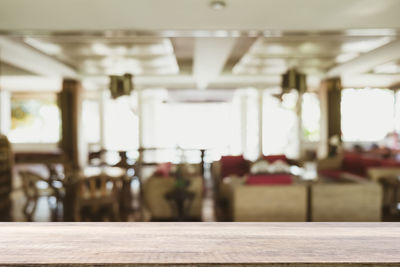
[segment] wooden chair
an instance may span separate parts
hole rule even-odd
[[[48,180],[45,179],[38,174],[31,171],[20,171],[19,173],[22,180],[22,188],[25,196],[27,200],[23,211],[28,221],[31,221],[36,208],[39,197],[44,196],[50,197],[53,196],[57,198],[58,195],[54,189],[48,183]],[[41,181],[48,184],[47,189],[38,187],[38,183]],[[32,203],[33,206],[29,212],[29,207]]]
[[[383,188],[383,206],[384,210],[388,210],[391,215],[399,215],[399,211],[398,206],[400,202],[400,178],[397,176],[386,176],[388,177],[383,177],[379,180]]]
[[[94,219],[104,219],[104,210],[109,215],[111,220],[116,221],[120,221],[119,206],[119,201],[118,194],[121,189],[122,180],[118,178],[108,176],[104,174],[101,174],[97,176],[82,178],[77,182],[77,193],[75,201],[74,221],[80,221],[85,218]]]
[[[13,169],[14,159],[10,144],[6,136],[0,134],[0,221],[11,221],[11,197],[13,178]]]

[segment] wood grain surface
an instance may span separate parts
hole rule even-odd
[[[345,265],[360,266],[400,266],[400,223],[0,223],[0,266],[21,264],[34,265],[62,265],[91,266],[95,265],[154,266],[164,265],[173,266],[207,266],[214,265],[233,266],[320,266],[324,264],[328,266],[341,266]]]

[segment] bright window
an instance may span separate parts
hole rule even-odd
[[[138,117],[136,113],[132,108],[132,98],[125,96],[114,99],[107,99],[105,106],[105,145],[106,149],[111,150],[119,151],[120,150],[134,150],[138,149]]]
[[[158,103],[159,107],[155,110],[159,112],[153,114],[153,123],[148,125],[144,130],[144,134],[147,138],[147,147],[168,148],[199,149],[208,149],[212,151],[224,154],[230,152],[230,145],[233,141],[234,136],[231,132],[231,111],[229,103],[192,103],[188,104],[182,103]],[[176,160],[181,160],[175,155],[171,155],[172,151],[158,151],[156,160],[162,161],[175,156]],[[189,152],[185,152],[186,160],[191,162],[192,159]],[[195,154],[193,160],[197,157]]]
[[[394,127],[394,96],[393,91],[386,89],[345,89],[342,91],[341,110],[341,117],[343,140],[346,141],[378,141],[383,140],[388,133],[393,131]]]
[[[61,126],[60,111],[56,99],[56,95],[52,94],[41,94],[35,95],[31,94],[27,95],[23,94],[16,94],[11,97],[11,128],[9,134],[10,141],[14,143],[57,143],[60,139],[60,130]]]
[[[147,151],[144,156],[145,161],[164,161],[166,160],[178,162],[184,160],[191,162],[199,160],[199,149],[207,149],[207,160],[215,159],[222,154],[240,153],[241,147],[240,122],[240,101],[235,101],[207,102],[196,102],[170,101],[166,90],[156,89],[149,89],[142,92],[143,124],[143,146],[146,148],[158,148],[154,151]],[[185,150],[184,155],[184,159],[177,148],[181,148]]]
[[[176,145],[183,148],[196,148],[194,149],[206,148],[223,150],[227,150],[229,147],[231,137],[229,133],[229,104],[222,103],[214,104],[166,104],[168,111],[165,115],[169,116],[164,121],[163,129],[168,128],[170,129],[162,137],[164,145]]]

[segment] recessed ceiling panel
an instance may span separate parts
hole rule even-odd
[[[362,54],[370,51],[388,43],[394,39],[391,37],[355,36],[336,35],[334,36],[326,35],[301,35],[297,36],[260,37],[233,69],[234,74],[282,74],[289,68],[296,68],[307,74],[321,75],[334,66],[348,61]]]
[[[375,67],[372,71],[372,73],[379,74],[400,74],[400,61],[398,60],[396,61],[392,61]]]
[[[75,68],[83,75],[105,75],[131,73],[135,75],[154,75],[175,74],[179,74],[179,69],[172,44],[169,38],[151,38],[147,37],[125,38],[108,38],[55,36],[49,37],[26,37],[21,39],[27,44],[42,52],[59,60]]]

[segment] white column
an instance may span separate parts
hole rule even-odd
[[[104,89],[100,91],[99,96],[99,106],[100,126],[100,145],[101,149],[104,149],[105,147],[105,143],[106,127],[105,122],[106,106],[106,102],[108,98],[108,91],[105,89]]]
[[[297,146],[297,157],[295,158],[301,158],[303,155],[302,147],[303,139],[303,132],[302,113],[302,112],[303,93],[299,92],[298,95],[298,99],[296,107],[297,121],[298,126],[298,130],[297,137],[298,135]]]
[[[150,88],[144,90],[141,94],[140,100],[141,102],[140,107],[142,115],[139,115],[143,118],[139,120],[141,120],[140,127],[142,132],[141,136],[142,140],[142,145],[147,147],[151,146],[152,147],[160,145],[158,138],[160,134],[157,129],[159,117],[156,115],[163,111],[160,110],[162,102],[167,99],[168,94],[166,89],[162,88],[156,88],[150,89]],[[145,129],[146,133],[144,134]]]
[[[259,146],[259,150],[258,152],[260,159],[263,155],[263,101],[263,91],[264,90],[260,89],[258,91],[258,136],[259,140],[258,144]]]
[[[246,152],[247,148],[247,109],[248,97],[245,95],[241,95],[240,101],[241,107],[240,106],[241,114],[241,144],[242,152],[243,156]]]
[[[137,103],[138,121],[138,138],[139,148],[143,148],[144,145],[143,140],[144,133],[143,122],[143,94],[142,89],[138,89],[137,99]]]

